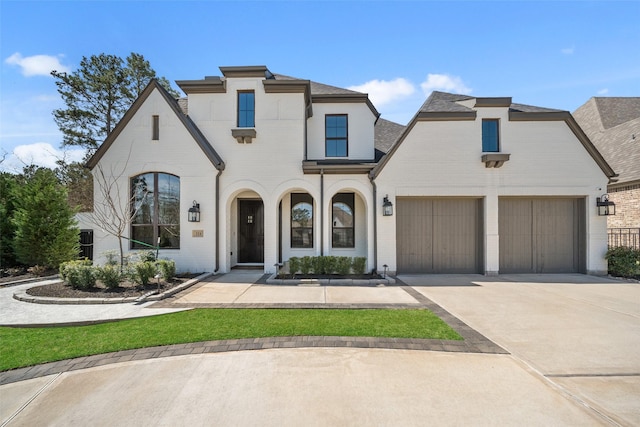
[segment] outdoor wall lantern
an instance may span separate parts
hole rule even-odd
[[[193,205],[188,211],[188,221],[191,222],[200,222],[200,210],[199,205],[194,199],[193,204]]]
[[[388,199],[388,195],[386,195],[383,200],[383,216],[392,216],[393,214],[393,206],[392,202]]]
[[[598,215],[601,216],[615,215],[615,203],[609,200],[609,194],[605,194],[600,197],[596,198],[596,203],[598,211]]]

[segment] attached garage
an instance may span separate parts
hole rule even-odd
[[[500,273],[584,273],[586,269],[586,251],[585,202],[584,198],[516,198],[500,197],[499,202],[499,253]]]
[[[483,273],[483,204],[481,198],[438,198],[416,197],[398,197],[396,211],[396,245],[397,269],[399,273]]]

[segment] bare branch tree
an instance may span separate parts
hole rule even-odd
[[[106,174],[102,164],[97,166],[94,173],[94,186],[96,193],[94,200],[93,212],[90,216],[91,222],[108,234],[118,238],[119,245],[121,270],[124,266],[124,254],[123,239],[130,240],[126,235],[130,225],[144,204],[136,203],[141,199],[146,198],[149,193],[146,188],[138,187],[129,192],[129,180],[125,173],[129,158],[117,172],[113,163]]]

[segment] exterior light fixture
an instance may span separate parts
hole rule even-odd
[[[392,202],[388,199],[388,195],[386,195],[383,200],[383,216],[392,216],[393,214],[393,206]]]
[[[193,204],[193,205],[188,211],[188,221],[191,222],[200,222],[200,210],[199,205],[194,199]]]
[[[596,198],[596,203],[598,211],[598,216],[604,216],[615,215],[615,203],[609,200],[609,194],[604,194],[600,197]]]

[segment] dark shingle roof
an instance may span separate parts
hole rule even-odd
[[[375,126],[374,131],[375,148],[383,153],[387,153],[389,150],[398,139],[402,133],[407,127],[381,118],[379,118]]]
[[[619,175],[617,186],[632,181],[640,180],[640,97],[594,97],[577,109],[573,115],[578,123],[607,161]]]
[[[436,91],[433,91],[418,111],[422,112],[469,112],[473,111],[472,109],[457,103],[459,101],[464,101],[474,98],[466,95],[459,95]]]
[[[362,93],[338,87],[328,85],[312,81],[310,82],[311,95],[335,95],[356,94],[360,94]],[[289,76],[278,74],[274,74],[275,80],[302,80],[297,78]]]

